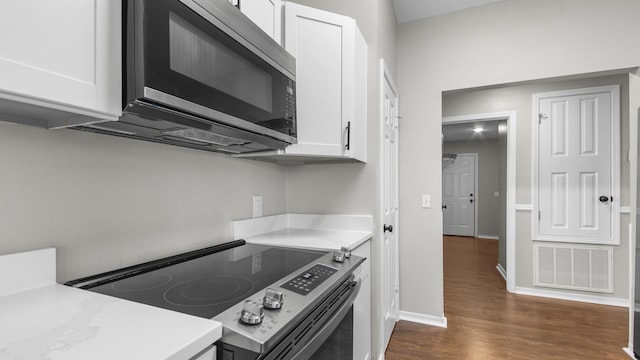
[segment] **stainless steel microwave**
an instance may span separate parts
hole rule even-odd
[[[123,116],[116,122],[91,125],[84,130],[100,132],[226,153],[243,153],[283,148],[296,141],[295,59],[227,0],[123,0]]]

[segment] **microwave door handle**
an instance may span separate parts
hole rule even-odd
[[[330,336],[342,321],[352,306],[359,292],[361,285],[361,283],[359,279],[354,286],[354,290],[349,297],[327,322],[300,351],[292,356],[289,360],[305,360],[310,358]]]

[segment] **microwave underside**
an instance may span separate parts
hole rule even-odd
[[[73,127],[79,130],[118,136],[203,150],[231,154],[249,153],[277,149],[283,149],[289,144],[280,140],[216,122],[194,116],[186,116],[182,113],[144,103],[135,103],[128,106],[118,121],[103,122]]]

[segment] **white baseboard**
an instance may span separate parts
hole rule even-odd
[[[476,237],[478,238],[494,240],[499,240],[499,236],[489,235],[477,235]]]
[[[516,294],[526,295],[550,298],[564,300],[597,304],[629,308],[629,300],[625,299],[608,297],[604,297],[591,295],[548,290],[534,288],[516,287]]]
[[[633,348],[632,344],[629,344],[629,346],[624,348],[623,347],[623,351],[633,359],[635,360],[636,359],[633,352]]]
[[[507,281],[507,276],[506,271],[501,264],[497,264],[496,268],[505,281]]]
[[[400,311],[400,320],[408,321],[438,327],[447,328],[447,319],[444,314],[440,317],[432,316],[421,314],[404,311]]]

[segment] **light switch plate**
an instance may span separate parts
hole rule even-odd
[[[253,196],[253,216],[254,218],[263,216],[262,215],[262,196]]]
[[[423,194],[422,197],[422,207],[425,208],[431,208],[431,195],[429,194]]]

